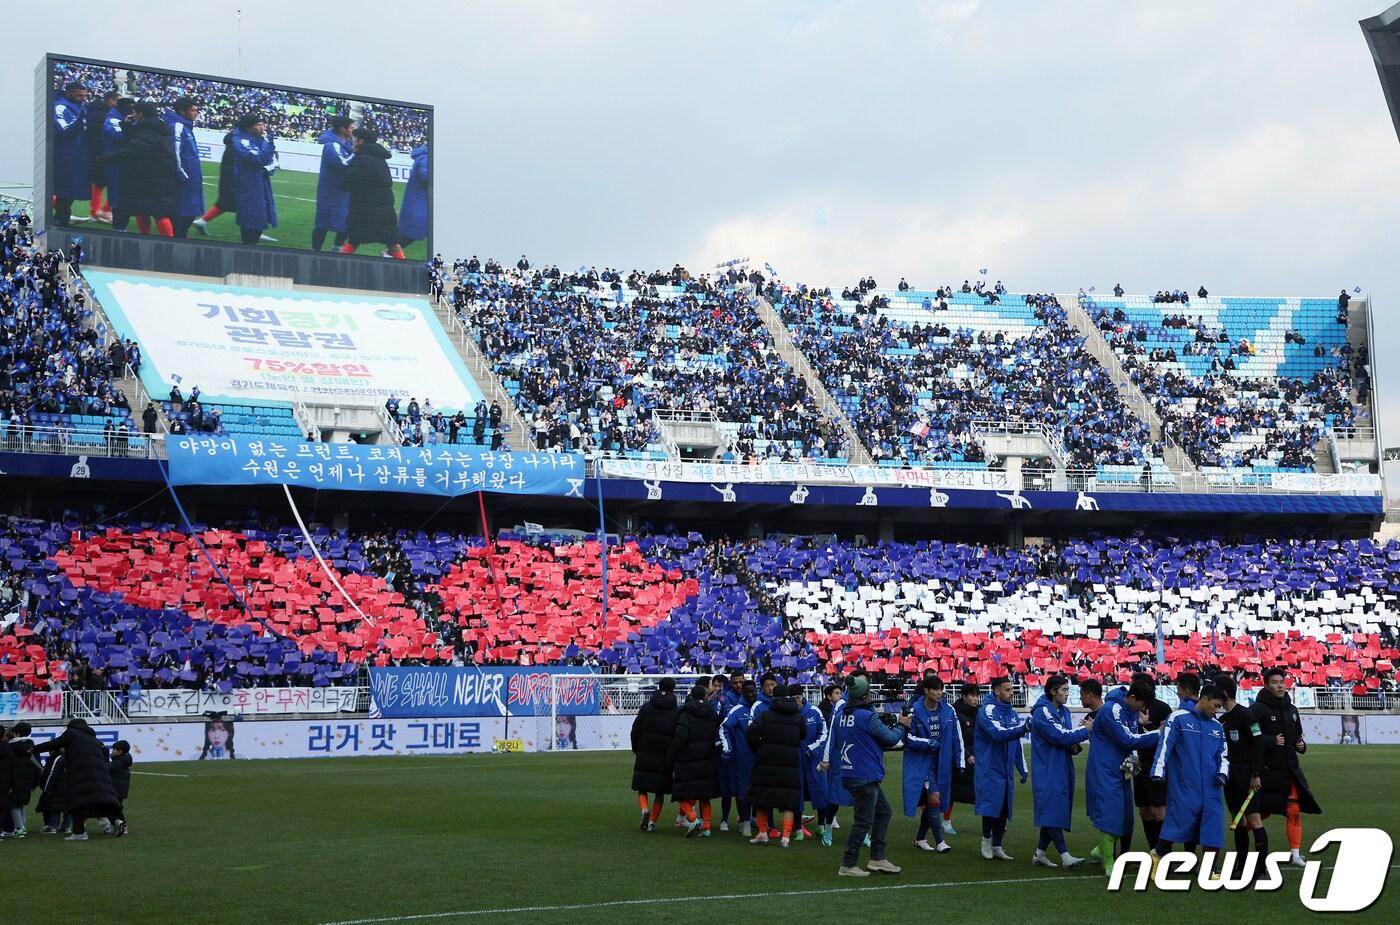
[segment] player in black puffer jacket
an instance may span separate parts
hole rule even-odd
[[[679,711],[674,691],[676,682],[671,678],[663,678],[649,701],[641,707],[634,721],[631,732],[631,747],[635,757],[631,788],[638,793],[638,804],[641,811],[641,831],[655,831],[655,822],[660,816],[665,794],[671,793],[672,786],[671,771],[667,759],[679,717]],[[655,799],[648,806],[648,794],[654,795]]]
[[[67,804],[73,818],[73,832],[68,839],[76,841],[88,839],[83,827],[87,818],[119,818],[121,810],[111,778],[108,753],[85,720],[75,719],[70,721],[65,732],[50,741],[35,747],[35,753],[62,750],[67,788]]]
[[[711,830],[711,801],[720,795],[717,743],[720,719],[713,706],[709,684],[702,681],[695,684],[681,710],[667,758],[668,765],[674,768],[672,793],[690,824],[686,837],[699,833],[708,838]],[[700,803],[700,814],[697,820],[696,802]]]
[[[771,704],[754,719],[748,728],[747,737],[755,756],[747,799],[757,809],[758,832],[751,844],[765,844],[769,841],[768,826],[770,815],[776,820],[780,813],[782,821],[782,845],[787,848],[793,830],[795,813],[802,801],[800,758],[800,749],[806,730],[806,724],[796,701],[785,686],[777,686]]]

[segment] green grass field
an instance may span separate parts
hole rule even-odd
[[[1032,868],[1029,787],[1020,787],[1007,847],[1015,862],[984,862],[977,853],[977,822],[965,806],[956,810],[954,852],[940,856],[912,850],[914,821],[898,815],[899,756],[891,755],[887,792],[895,806],[890,858],[905,868],[901,876],[852,880],[835,876],[840,851],[810,840],[786,849],[749,846],[736,831],[686,841],[667,810],[657,834],[638,832],[627,753],[138,764],[127,809],[133,833],[121,841],[96,834],[85,844],[42,835],[0,843],[0,875],[8,906],[25,925],[72,922],[297,925],[416,922],[656,923],[748,920],[876,923],[927,920],[958,923],[1255,921],[1281,923],[1314,919],[1298,901],[1299,870],[1288,869],[1284,887],[1274,893],[1107,893],[1103,873]],[[1400,748],[1313,747],[1305,763],[1326,815],[1305,818],[1305,845],[1328,828],[1374,825],[1400,835],[1400,811],[1389,798],[1400,775]],[[1400,886],[1392,874],[1390,887],[1372,907],[1346,922],[1400,921]],[[1082,776],[1070,849],[1085,854],[1092,838],[1082,816]],[[1270,821],[1272,848],[1285,847],[1282,820]]]
[[[311,235],[314,227],[317,174],[283,169],[273,175],[272,184],[279,214],[279,226],[266,234],[277,239],[276,245],[265,242],[264,246],[309,249]],[[239,231],[233,215],[219,216],[209,224],[208,240],[239,242]],[[219,163],[203,163],[206,206],[212,206],[216,198],[220,167]],[[418,241],[405,249],[406,260],[427,261],[427,241]],[[75,225],[74,230],[81,235],[82,229],[111,230],[110,223],[85,221]],[[89,217],[88,202],[83,200],[74,202],[73,217]],[[358,254],[378,257],[383,251],[383,245],[363,245]],[[394,181],[396,211],[401,205],[406,182]],[[201,240],[202,236],[192,229],[190,240]],[[328,236],[325,248],[329,251],[334,234]],[[135,234],[134,221],[128,230]]]

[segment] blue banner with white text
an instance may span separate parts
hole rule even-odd
[[[172,437],[168,439],[170,480],[177,485],[287,485],[321,489],[367,491],[396,491],[453,496],[483,491],[516,494],[554,495],[584,498],[584,460],[580,453],[495,452],[478,447],[440,446],[410,447],[301,442],[272,439],[222,436],[214,437]]]
[[[568,715],[597,715],[601,709],[600,685],[595,677],[573,677],[557,681],[554,676],[575,673],[579,670],[565,667],[473,667],[425,666],[421,667],[371,667],[370,671],[372,715],[390,718],[425,717],[529,716],[550,715],[552,700],[558,700],[558,713]]]

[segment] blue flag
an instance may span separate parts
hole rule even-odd
[[[979,269],[979,274],[985,276],[988,272],[988,268],[984,267]]]
[[[1156,616],[1156,665],[1161,666],[1166,663],[1164,643],[1164,635],[1161,614],[1159,610]]]

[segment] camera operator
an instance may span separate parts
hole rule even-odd
[[[848,681],[848,702],[840,709],[836,724],[840,776],[853,801],[854,819],[839,872],[840,876],[865,877],[871,872],[898,874],[902,869],[886,859],[886,834],[892,815],[892,809],[881,788],[885,772],[883,753],[902,742],[912,721],[910,714],[895,716],[877,713],[871,709],[869,679],[858,674]],[[865,870],[859,867],[859,855],[867,833],[870,837],[870,860]]]

